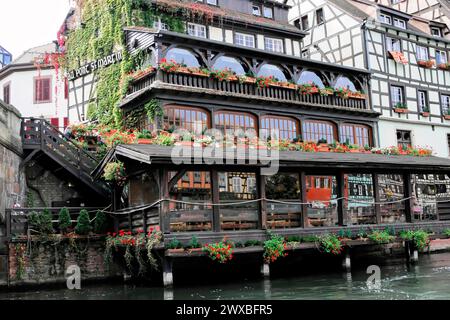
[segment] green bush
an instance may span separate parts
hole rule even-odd
[[[68,209],[66,208],[62,208],[59,213],[59,219],[58,217],[59,226],[59,230],[62,232],[67,232],[67,231],[72,225],[71,217]]]
[[[395,239],[395,237],[391,235],[390,234],[389,232],[385,230],[386,231],[375,231],[371,232],[368,236],[369,239],[379,244],[389,243]]]
[[[80,211],[79,216],[77,220],[77,224],[75,228],[75,230],[76,234],[81,235],[88,235],[92,228],[90,224],[89,213],[85,210],[84,209]]]
[[[32,229],[42,234],[49,234],[53,233],[52,216],[51,212],[47,209],[44,210],[44,211],[40,213],[34,212],[31,213],[29,217],[29,224]]]
[[[244,245],[246,246],[244,247],[260,246],[262,245],[262,242],[258,240],[249,240],[247,241],[246,241]]]
[[[319,241],[321,246],[321,249],[326,253],[337,255],[338,255],[342,252],[343,248],[343,246],[337,235],[331,234],[327,234],[319,237]]]
[[[192,236],[192,237],[188,245],[189,248],[201,248],[201,245],[196,236]]]
[[[424,249],[428,246],[430,241],[429,239],[429,235],[426,231],[422,230],[406,230],[408,231],[404,231],[400,232],[400,237],[405,240],[409,241],[413,241],[415,245],[419,250],[423,250]]]
[[[107,231],[108,225],[108,218],[106,214],[102,211],[98,210],[100,211],[97,211],[94,222],[94,232],[97,234],[103,234]]]
[[[167,249],[178,249],[182,248],[182,245],[180,241],[175,237],[169,242],[168,246],[167,244]]]
[[[450,229],[445,229],[443,233],[445,236],[450,237]]]

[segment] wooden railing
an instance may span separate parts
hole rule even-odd
[[[12,209],[6,209],[5,213],[6,213],[5,219],[6,225],[6,238],[9,240],[14,237],[26,235],[30,226],[29,221],[29,217],[33,212],[40,213],[45,210],[49,210],[52,215],[52,220],[54,229],[57,230],[58,220],[58,215],[62,208],[16,208]],[[90,213],[91,219],[100,208],[74,207],[72,208],[67,208],[71,217],[74,226],[81,210],[86,210]]]
[[[285,87],[277,86],[272,86],[261,88],[252,83],[242,83],[238,81],[221,81],[207,77],[193,74],[177,73],[168,73],[158,70],[157,72],[148,75],[134,82],[131,86],[129,94],[132,94],[151,86],[157,80],[167,84],[183,86],[200,89],[209,89],[216,92],[223,92],[250,97],[265,98],[288,102],[301,103],[307,105],[334,107],[361,110],[370,110],[367,99],[344,98],[334,95],[307,94],[303,95],[296,90]]]

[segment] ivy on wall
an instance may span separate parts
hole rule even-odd
[[[185,32],[185,22],[174,12],[163,11],[152,6],[148,0],[86,0],[81,3],[81,26],[69,33],[66,45],[66,50],[65,66],[66,70],[71,70],[116,51],[123,50],[123,60],[118,64],[97,71],[97,103],[88,105],[87,116],[89,120],[97,120],[102,124],[117,127],[123,126],[123,116],[118,106],[128,87],[127,75],[140,67],[144,59],[141,54],[132,58],[125,50],[125,40],[123,28],[127,26],[136,26],[153,27],[153,23],[159,19],[168,25],[171,31],[180,32]]]

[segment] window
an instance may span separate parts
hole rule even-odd
[[[252,7],[252,11],[253,15],[257,16],[261,16],[261,7],[258,5],[254,4]]]
[[[188,34],[192,36],[204,38],[206,38],[206,27],[203,25],[196,24],[192,23],[188,23]]]
[[[437,65],[442,64],[446,64],[448,62],[447,57],[447,53],[445,51],[437,50],[436,50],[436,61]]]
[[[216,0],[207,0],[206,3],[212,5],[216,5],[217,6],[218,5],[218,1]]]
[[[201,133],[205,129],[209,128],[209,116],[207,112],[201,109],[197,108],[177,106],[166,106],[164,109],[164,129],[169,129],[173,127],[180,129],[185,129],[191,132],[196,133]]]
[[[441,95],[441,106],[442,112],[444,115],[448,115],[450,110],[450,96],[448,95]]]
[[[332,123],[324,121],[309,120],[305,120],[302,127],[303,131],[303,137],[304,141],[318,142],[321,139],[326,139],[327,143],[331,143],[335,142],[336,138],[336,134],[335,127]]]
[[[438,37],[442,37],[442,32],[441,28],[437,27],[431,27],[431,34],[434,36]]]
[[[398,147],[403,149],[405,150],[412,147],[411,134],[411,132],[409,131],[401,130],[397,130],[397,141]]]
[[[266,18],[273,19],[273,8],[271,7],[264,6],[263,11],[265,19]]]
[[[308,15],[306,15],[301,18],[301,26],[302,30],[306,30],[309,29],[309,24]]]
[[[284,53],[283,42],[281,39],[271,38],[266,37],[265,40],[265,50],[278,53]]]
[[[394,18],[393,21],[393,25],[399,28],[406,29],[406,21],[402,19],[396,18]]]
[[[235,33],[235,44],[241,46],[254,48],[255,46],[255,38],[253,35],[241,33]]]
[[[340,128],[340,135],[341,143],[347,143],[345,142],[363,147],[367,145],[371,147],[371,137],[370,135],[371,131],[369,127],[364,125],[350,124],[343,124]]]
[[[273,77],[275,80],[287,82],[287,78],[281,68],[275,65],[269,64],[264,64],[260,69],[257,75],[259,77]]]
[[[294,119],[286,117],[274,116],[262,116],[260,121],[261,135],[261,139],[265,141],[270,137],[272,130],[278,130],[279,137],[276,137],[280,140],[289,140],[291,141],[298,136],[298,122]]]
[[[8,83],[3,86],[3,100],[6,104],[10,104],[11,103],[10,100],[10,84]]]
[[[234,193],[242,193],[242,179],[239,177],[233,177],[232,180],[232,189]]]
[[[170,29],[168,24],[163,22],[162,22],[160,18],[159,18],[153,22],[153,28],[159,30],[164,30],[169,31]]]
[[[403,96],[403,87],[397,86],[391,86],[391,99],[392,105],[394,108],[400,104],[403,104],[404,99]]]
[[[224,56],[220,56],[215,62],[212,68],[214,70],[219,70],[228,69],[234,72],[238,75],[245,75],[245,71],[243,66],[242,66],[240,61],[233,57]]]
[[[50,77],[46,78],[35,78],[34,81],[34,103],[47,103],[51,102],[52,99],[51,94],[51,79]]]
[[[249,114],[245,113],[239,113],[223,111],[215,112],[215,128],[219,130],[224,134],[234,136],[237,130],[241,130],[245,133],[252,134],[256,135],[256,130],[257,130],[255,117]]]
[[[302,72],[297,82],[297,84],[309,84],[313,83],[320,88],[325,88],[325,86],[321,78],[314,72],[305,70],[305,71]]]
[[[418,93],[418,102],[419,110],[420,112],[424,112],[429,110],[428,104],[427,93],[426,91],[419,90]]]
[[[391,0],[391,4],[394,5],[399,3],[403,0]]]
[[[323,24],[325,20],[324,19],[324,15],[322,7],[321,9],[316,10],[316,17],[317,25]]]
[[[391,17],[388,15],[384,14],[380,14],[379,17],[379,21],[383,23],[388,24],[390,25],[392,22]]]
[[[177,63],[185,65],[188,67],[200,67],[200,64],[196,56],[189,50],[181,48],[172,48],[166,53],[166,57],[167,61],[173,60]]]
[[[401,43],[399,39],[388,37],[386,37],[386,47],[387,51],[400,52],[401,52]]]
[[[417,60],[422,61],[428,61],[429,59],[428,48],[421,46],[417,46],[416,52],[417,54]]]

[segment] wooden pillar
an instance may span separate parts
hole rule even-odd
[[[405,212],[406,222],[412,223],[413,208],[414,204],[414,199],[410,197],[412,197],[413,193],[411,179],[411,174],[405,173],[407,174],[403,174],[404,190],[404,198],[410,198],[407,200],[405,200]]]
[[[301,207],[302,217],[302,227],[306,229],[309,225],[308,220],[308,212],[307,197],[306,176],[305,172],[301,171],[303,172],[300,172],[300,202],[302,203]]]
[[[212,169],[211,174],[212,197],[213,204],[219,204],[220,202],[219,185],[219,179],[217,170],[213,170]],[[216,205],[214,205],[212,209],[213,210],[212,221],[212,228],[214,232],[220,232],[221,230],[220,211],[220,207]]]
[[[336,178],[337,182],[337,198],[341,198],[345,196],[345,175],[342,171],[337,174]],[[344,205],[345,201],[346,200],[342,199],[337,202],[338,223],[339,227],[344,225]]]
[[[161,228],[162,232],[166,234],[170,233],[170,224],[169,207],[170,203],[167,201],[162,201],[160,208],[161,208],[160,213],[160,220]],[[168,180],[168,171],[164,169],[160,169],[160,199],[168,200],[169,199]]]
[[[173,285],[173,263],[172,258],[165,256],[162,260],[163,277],[163,281],[164,287],[172,287]]]
[[[265,278],[269,278],[270,276],[270,265],[264,261],[261,267],[261,275]]]
[[[258,222],[258,227],[261,229],[266,230],[267,228],[267,201],[265,200],[266,196],[266,188],[265,190],[266,182],[266,176],[262,175],[261,174],[261,170],[260,170],[258,175],[259,189],[259,197],[264,200],[259,203],[260,215]]]
[[[381,212],[380,197],[379,183],[378,174],[372,174],[373,183],[373,187],[374,199],[376,204],[375,205],[376,223],[380,225],[382,221]]]

